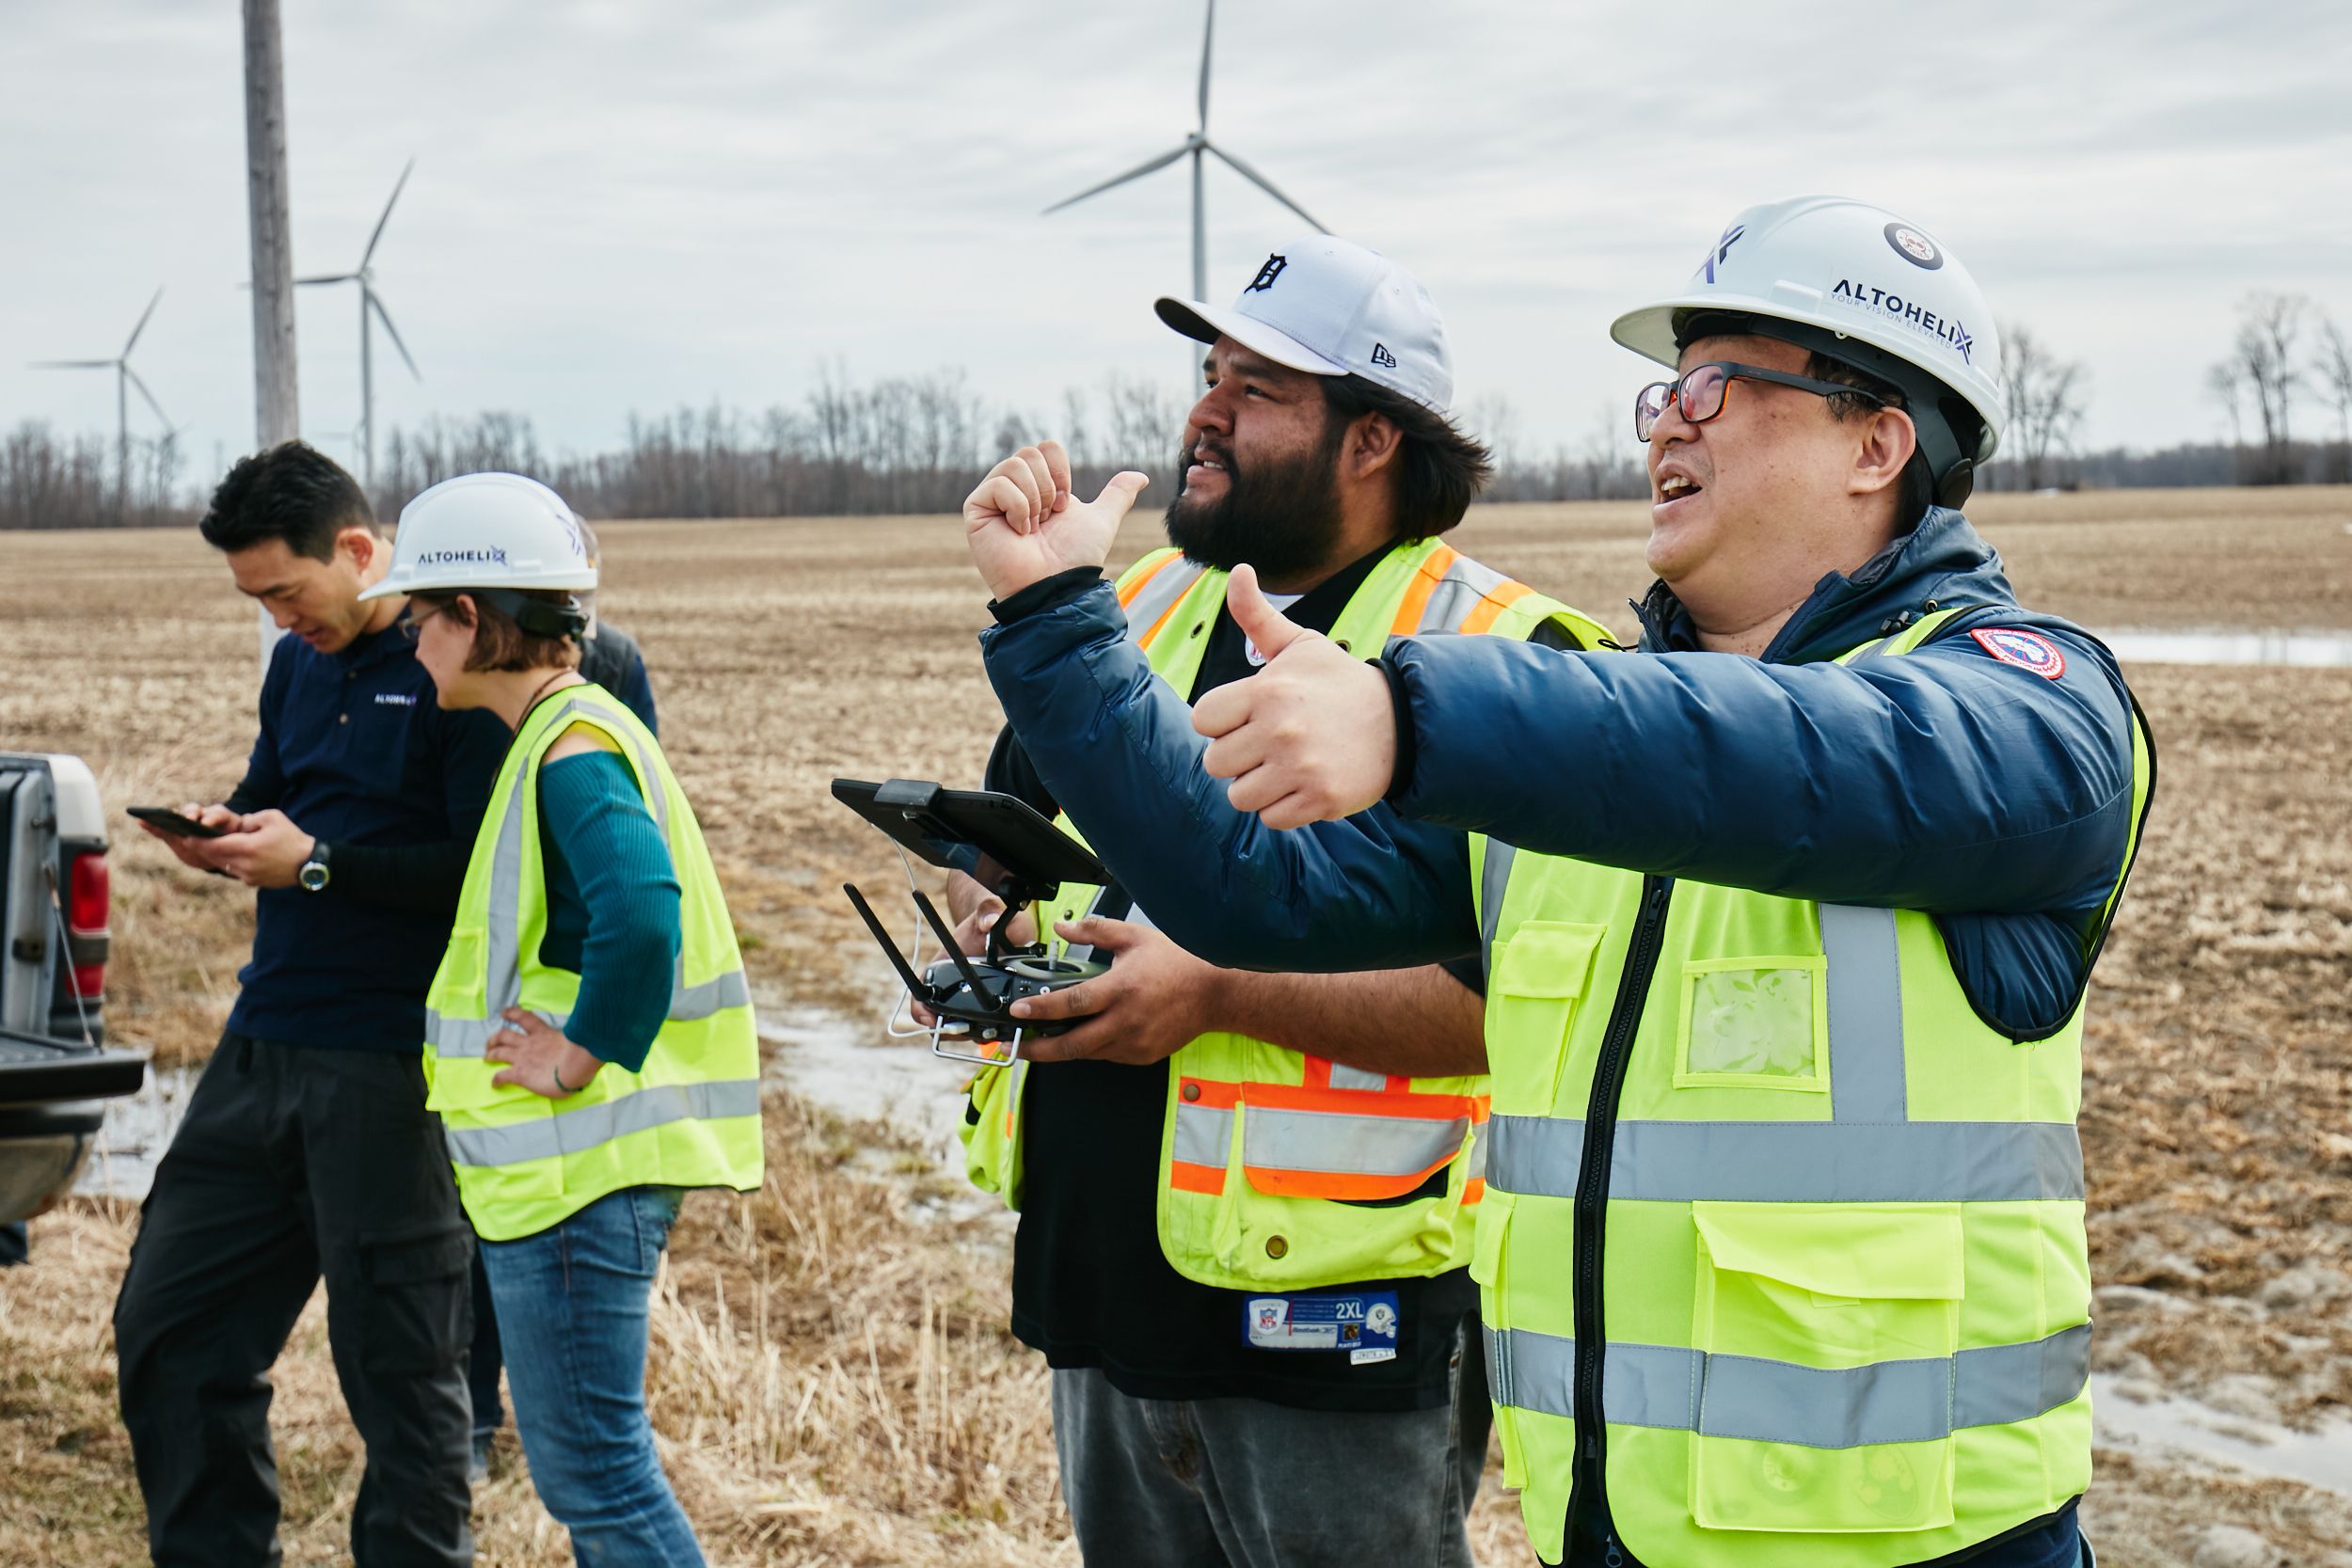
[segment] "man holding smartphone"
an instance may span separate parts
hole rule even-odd
[[[115,1312],[121,1399],[158,1567],[274,1563],[278,1490],[267,1427],[268,1371],[317,1281],[327,1285],[329,1339],[342,1391],[368,1452],[352,1524],[358,1561],[458,1565],[469,1562],[467,1355],[470,1242],[438,1126],[425,1109],[420,1053],[426,987],[443,951],[472,841],[509,736],[485,713],[443,713],[398,621],[405,600],[358,601],[389,568],[392,541],[348,474],[310,448],[291,442],[237,463],[217,489],[200,527],[237,581],[284,629],[262,684],[258,735],[246,776],[227,800],[186,813],[227,832],[214,839],[157,835],[190,867],[227,873],[258,889],[254,947],[234,1008],[155,1179]]]

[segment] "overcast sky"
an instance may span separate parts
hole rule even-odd
[[[1189,292],[1188,187],[1181,164],[1052,218],[1041,208],[1178,143],[1192,126],[1199,5],[909,0],[559,4],[552,0],[284,0],[295,271],[347,271],[407,158],[418,166],[376,255],[377,284],[425,378],[415,383],[378,338],[377,404],[384,427],[498,407],[528,413],[549,446],[584,451],[618,442],[629,410],[799,403],[825,360],[863,381],[960,365],[992,400],[1041,410],[1110,370],[1179,378],[1184,354],[1148,309],[1158,292]],[[2222,428],[2200,387],[2250,287],[2306,292],[2352,329],[2352,15],[2341,0],[2277,0],[2259,10],[2173,1],[1801,6],[1230,0],[1220,11],[1210,131],[1327,225],[1397,257],[1425,281],[1448,319],[1461,399],[1508,398],[1525,445],[1578,440],[1649,375],[1606,335],[1614,313],[1676,290],[1733,212],[1756,200],[1820,190],[1895,207],[1966,261],[2001,314],[2091,369],[2089,444],[2166,445]],[[253,439],[238,6],[225,0],[4,0],[0,64],[0,426],[36,416],[69,431],[113,431],[111,376],[24,370],[24,359],[113,355],[158,284],[167,291],[132,361],[185,435],[195,480]],[[357,299],[350,287],[302,290],[300,383],[305,432],[336,452],[358,417]],[[1210,294],[1227,299],[1299,224],[1237,176],[1212,166]]]

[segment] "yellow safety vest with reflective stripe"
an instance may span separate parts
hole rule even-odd
[[[1225,1289],[1298,1290],[1369,1278],[1423,1276],[1465,1266],[1470,1239],[1460,1211],[1480,1199],[1478,1128],[1486,1116],[1486,1079],[1473,1076],[1415,1078],[1375,1073],[1229,1032],[1197,1037],[1171,1056],[1157,1192],[1157,1233],[1169,1264],[1189,1279]],[[1523,639],[1547,621],[1558,625],[1579,647],[1599,646],[1607,634],[1598,624],[1432,539],[1399,546],[1377,564],[1345,606],[1329,634],[1340,646],[1369,657],[1391,635],[1473,631]],[[1156,673],[1188,695],[1225,598],[1227,577],[1167,549],[1143,557],[1118,582],[1131,628]],[[1029,1062],[1020,1061],[977,1074],[965,1132],[972,1180],[1018,1207],[1022,1177],[1020,1114]],[[1040,913],[1041,931],[1090,911],[1102,889],[1067,883]]]
[[[699,826],[653,735],[616,698],[589,683],[552,693],[528,715],[508,752],[475,842],[448,948],[427,995],[425,1058],[429,1108],[441,1115],[462,1201],[478,1233],[489,1241],[510,1240],[546,1229],[605,1194],[641,1184],[758,1188],[763,1173],[756,1031],[734,929]],[[680,884],[682,941],[668,1015],[638,1073],[608,1064],[577,1094],[559,1101],[491,1082],[503,1066],[484,1056],[508,1008],[519,1006],[561,1028],[575,1003],[581,977],[541,962],[548,911],[536,782],[544,755],[563,733],[580,723],[612,739],[663,834]]]
[[[1646,1568],[1888,1568],[1939,1559],[2055,1511],[2090,1480],[2089,1271],[2079,1138],[2081,1007],[2046,1039],[2014,1042],[1980,1019],[1956,976],[1932,917],[1915,911],[1827,905],[1541,857],[1474,837],[1473,865],[1488,960],[1489,1150],[1474,1256],[1506,1471],[1539,1556],[1560,1561],[1582,1402],[1598,1397],[1607,1503],[1620,1540]],[[1578,1364],[1578,1271],[1597,1281],[1602,1354]],[[1587,1137],[1603,1062],[1624,1062],[1613,1129]],[[1580,1250],[1577,1192],[1605,1171],[1600,1233]],[[1948,611],[1845,657],[1891,657],[1918,645]],[[2147,741],[2135,718],[2135,847],[2151,776]],[[1654,953],[1647,989],[1620,996]]]

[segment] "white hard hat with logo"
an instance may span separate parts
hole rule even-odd
[[[385,578],[359,596],[363,601],[429,591],[491,590],[584,590],[596,587],[598,573],[584,546],[579,519],[558,494],[541,483],[514,473],[485,472],[452,477],[422,491],[403,509],[395,537],[392,562]]]
[[[1968,271],[1924,229],[1886,210],[1849,198],[1816,196],[1762,204],[1740,213],[1712,242],[1680,294],[1620,316],[1611,328],[1616,342],[1672,368],[1683,345],[1697,336],[1747,331],[1789,341],[1887,381],[1902,389],[1941,502],[1955,506],[1969,494],[1975,468],[1995,451],[2008,414],[1997,331],[1991,309]]]
[[[1442,416],[1451,406],[1453,377],[1443,324],[1424,287],[1400,265],[1372,250],[1336,236],[1313,233],[1295,241],[1268,256],[1230,309],[1164,295],[1154,306],[1163,323],[1203,343],[1224,335],[1279,365],[1322,375],[1359,374]]]

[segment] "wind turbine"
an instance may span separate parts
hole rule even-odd
[[[79,369],[114,369],[118,381],[118,516],[127,510],[129,469],[127,421],[127,399],[129,388],[135,386],[168,433],[173,425],[150,389],[128,365],[129,355],[159,303],[163,290],[160,286],[130,336],[120,355],[113,358],[32,362],[32,368]]]
[[[1048,214],[1153,172],[1189,155],[1192,161],[1192,293],[1195,300],[1205,300],[1207,292],[1203,171],[1204,154],[1215,156],[1300,217],[1319,232],[1329,232],[1321,223],[1249,165],[1210,140],[1207,134],[1215,0],[1208,0],[1199,80],[1197,128],[1181,146],[1043,210]]]
[[[421,383],[421,376],[375,290],[371,262],[391,212],[415,165],[413,157],[405,166],[369,240],[358,267],[352,273],[300,277],[294,280],[299,286],[357,282],[359,287],[360,367],[362,404],[358,435],[363,488],[373,491],[374,434],[373,400],[372,316],[380,321],[412,373]]]

